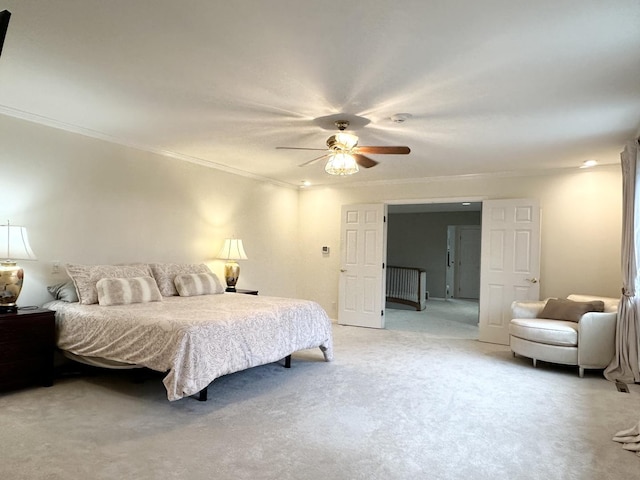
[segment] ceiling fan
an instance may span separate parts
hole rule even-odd
[[[349,121],[345,120],[337,120],[333,124],[338,128],[339,132],[329,137],[326,142],[327,149],[315,148],[293,147],[275,147],[279,149],[306,150],[313,150],[324,151],[323,155],[310,160],[299,165],[301,167],[310,165],[325,158],[330,158],[325,167],[327,173],[337,175],[348,175],[358,172],[358,166],[365,168],[373,167],[379,163],[363,154],[390,154],[401,155],[410,153],[410,148],[406,146],[362,146],[358,145],[358,137],[351,133],[345,132],[349,125]]]

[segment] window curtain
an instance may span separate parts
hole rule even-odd
[[[618,380],[628,383],[640,382],[640,300],[636,294],[640,292],[640,282],[638,278],[638,268],[637,261],[640,250],[640,182],[638,178],[640,158],[638,147],[638,141],[628,142],[621,154],[621,162],[623,178],[622,256],[622,295],[618,310],[618,317],[616,331],[616,354],[609,366],[605,370],[604,375],[609,380],[613,381]]]

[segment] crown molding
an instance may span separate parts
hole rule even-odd
[[[583,172],[592,171],[619,165],[618,163],[598,165],[587,169],[580,169],[576,167],[563,167],[552,169],[515,171],[426,177],[403,179],[356,181],[345,184],[335,183],[326,183],[302,186],[251,173],[246,171],[200,158],[154,147],[111,135],[101,132],[10,107],[0,104],[0,113],[12,117],[96,139],[178,160],[184,161],[262,182],[273,184],[281,187],[298,190],[311,190],[319,188],[358,188],[375,187],[387,185],[425,184],[453,181],[498,178],[553,175],[578,171]]]
[[[273,184],[290,189],[297,189],[299,185],[294,185],[267,177],[262,176],[231,167],[208,160],[150,146],[119,137],[117,137],[98,131],[53,119],[40,115],[12,108],[4,105],[0,105],[0,114],[24,120],[38,124],[61,130],[108,142],[142,151],[156,154],[162,156],[188,162],[259,181]]]
[[[425,184],[466,180],[488,179],[495,178],[505,178],[555,175],[569,173],[586,173],[600,170],[604,170],[621,167],[618,163],[612,163],[608,164],[601,164],[591,168],[569,167],[563,167],[539,170],[506,171],[486,173],[425,177],[406,179],[378,180],[355,182],[343,185],[339,184],[328,184],[311,186],[306,188],[311,188],[315,187],[322,188],[357,188],[376,187],[394,185],[421,184]]]

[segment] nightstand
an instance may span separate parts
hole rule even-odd
[[[0,314],[0,390],[8,390],[36,384],[47,386],[53,385],[54,356],[55,344],[55,312],[45,309],[22,309],[15,313]]]
[[[258,290],[239,289],[235,289],[237,290],[233,293],[238,293],[252,295],[258,295]]]

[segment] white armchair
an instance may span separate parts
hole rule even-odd
[[[579,377],[583,377],[585,369],[603,369],[609,364],[615,353],[615,334],[619,299],[615,298],[573,294],[566,298],[575,302],[603,301],[604,312],[588,312],[572,320],[539,318],[547,301],[525,302],[512,302],[512,319],[510,323],[510,345],[514,356],[518,354],[532,359],[535,368],[537,360],[554,363],[579,366]]]

